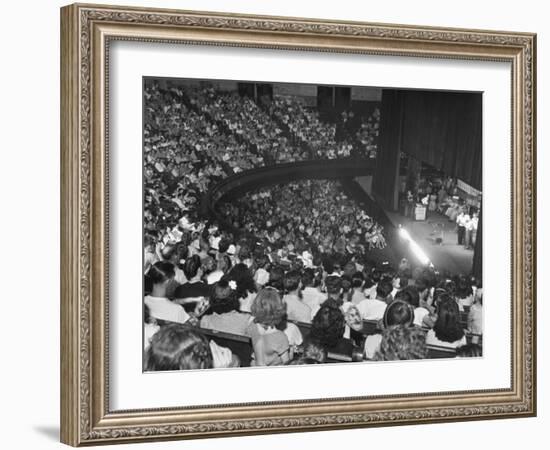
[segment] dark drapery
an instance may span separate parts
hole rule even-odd
[[[402,144],[403,107],[402,103],[403,99],[399,92],[395,90],[383,90],[381,107],[378,149],[376,161],[376,169],[373,177],[372,190],[373,195],[378,202],[385,208],[389,210],[396,210],[398,199],[398,187],[399,161]]]
[[[401,114],[402,126],[402,151],[440,170],[446,174],[460,179],[477,189],[482,191],[482,93],[435,92],[419,91],[398,91],[398,96],[402,97],[401,104],[403,109]]]
[[[394,210],[396,182],[399,152],[404,152],[415,158],[428,164],[450,176],[461,179],[478,190],[482,191],[482,93],[475,93],[383,89],[377,170],[372,189],[385,206]]]

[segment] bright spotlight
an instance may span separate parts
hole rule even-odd
[[[423,265],[427,265],[431,262],[427,256],[420,247],[415,241],[411,240],[410,245],[412,250],[415,255]]]
[[[410,241],[412,240],[410,236],[410,235],[407,230],[401,227],[399,230],[400,234],[405,240]]]
[[[416,242],[412,238],[407,230],[400,226],[399,228],[399,232],[402,238],[406,240],[409,244],[412,251],[420,262],[424,265],[430,264],[430,260],[424,252]]]

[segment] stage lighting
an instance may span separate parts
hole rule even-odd
[[[406,240],[409,244],[412,251],[421,263],[421,264],[426,265],[430,264],[430,260],[428,257],[416,242],[412,238],[407,230],[400,225],[399,228],[399,232],[402,238]]]

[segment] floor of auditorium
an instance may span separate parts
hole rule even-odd
[[[386,211],[386,214],[396,227],[400,224],[408,231],[411,236],[422,249],[437,269],[442,270],[447,270],[453,273],[459,273],[468,274],[471,272],[473,260],[473,250],[467,250],[461,245],[457,245],[457,233],[455,223],[448,220],[446,216],[433,212],[429,212],[426,221],[414,221],[404,216],[399,213]],[[435,244],[435,237],[442,234],[443,240],[441,245]],[[438,233],[442,230],[441,234]]]

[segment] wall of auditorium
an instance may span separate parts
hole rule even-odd
[[[0,153],[0,183],[2,195],[2,218],[0,222],[3,308],[2,325],[2,373],[0,385],[1,447],[9,450],[28,449],[47,450],[68,448],[58,443],[59,394],[59,112],[59,7],[71,0],[28,0],[24,2],[3,2],[2,55],[0,118],[2,126],[2,147]],[[109,0],[115,4],[236,12],[300,17],[305,16],[333,19],[497,29],[538,32],[538,67],[539,229],[543,230],[550,219],[550,207],[545,199],[550,189],[550,176],[543,177],[550,170],[549,141],[550,105],[549,85],[550,73],[550,35],[546,2],[531,0],[516,1],[502,0],[447,2],[432,0],[391,0],[368,2],[349,0],[327,1],[263,0]],[[550,425],[549,352],[550,333],[544,323],[550,312],[550,289],[543,279],[550,271],[546,249],[550,248],[550,233],[541,232],[538,239],[539,253],[539,329],[539,417],[533,418],[296,434],[287,434],[179,442],[167,442],[117,446],[112,449],[261,450],[303,449],[326,450],[381,449],[464,450],[491,449],[506,450],[527,448],[536,450],[545,448]]]

